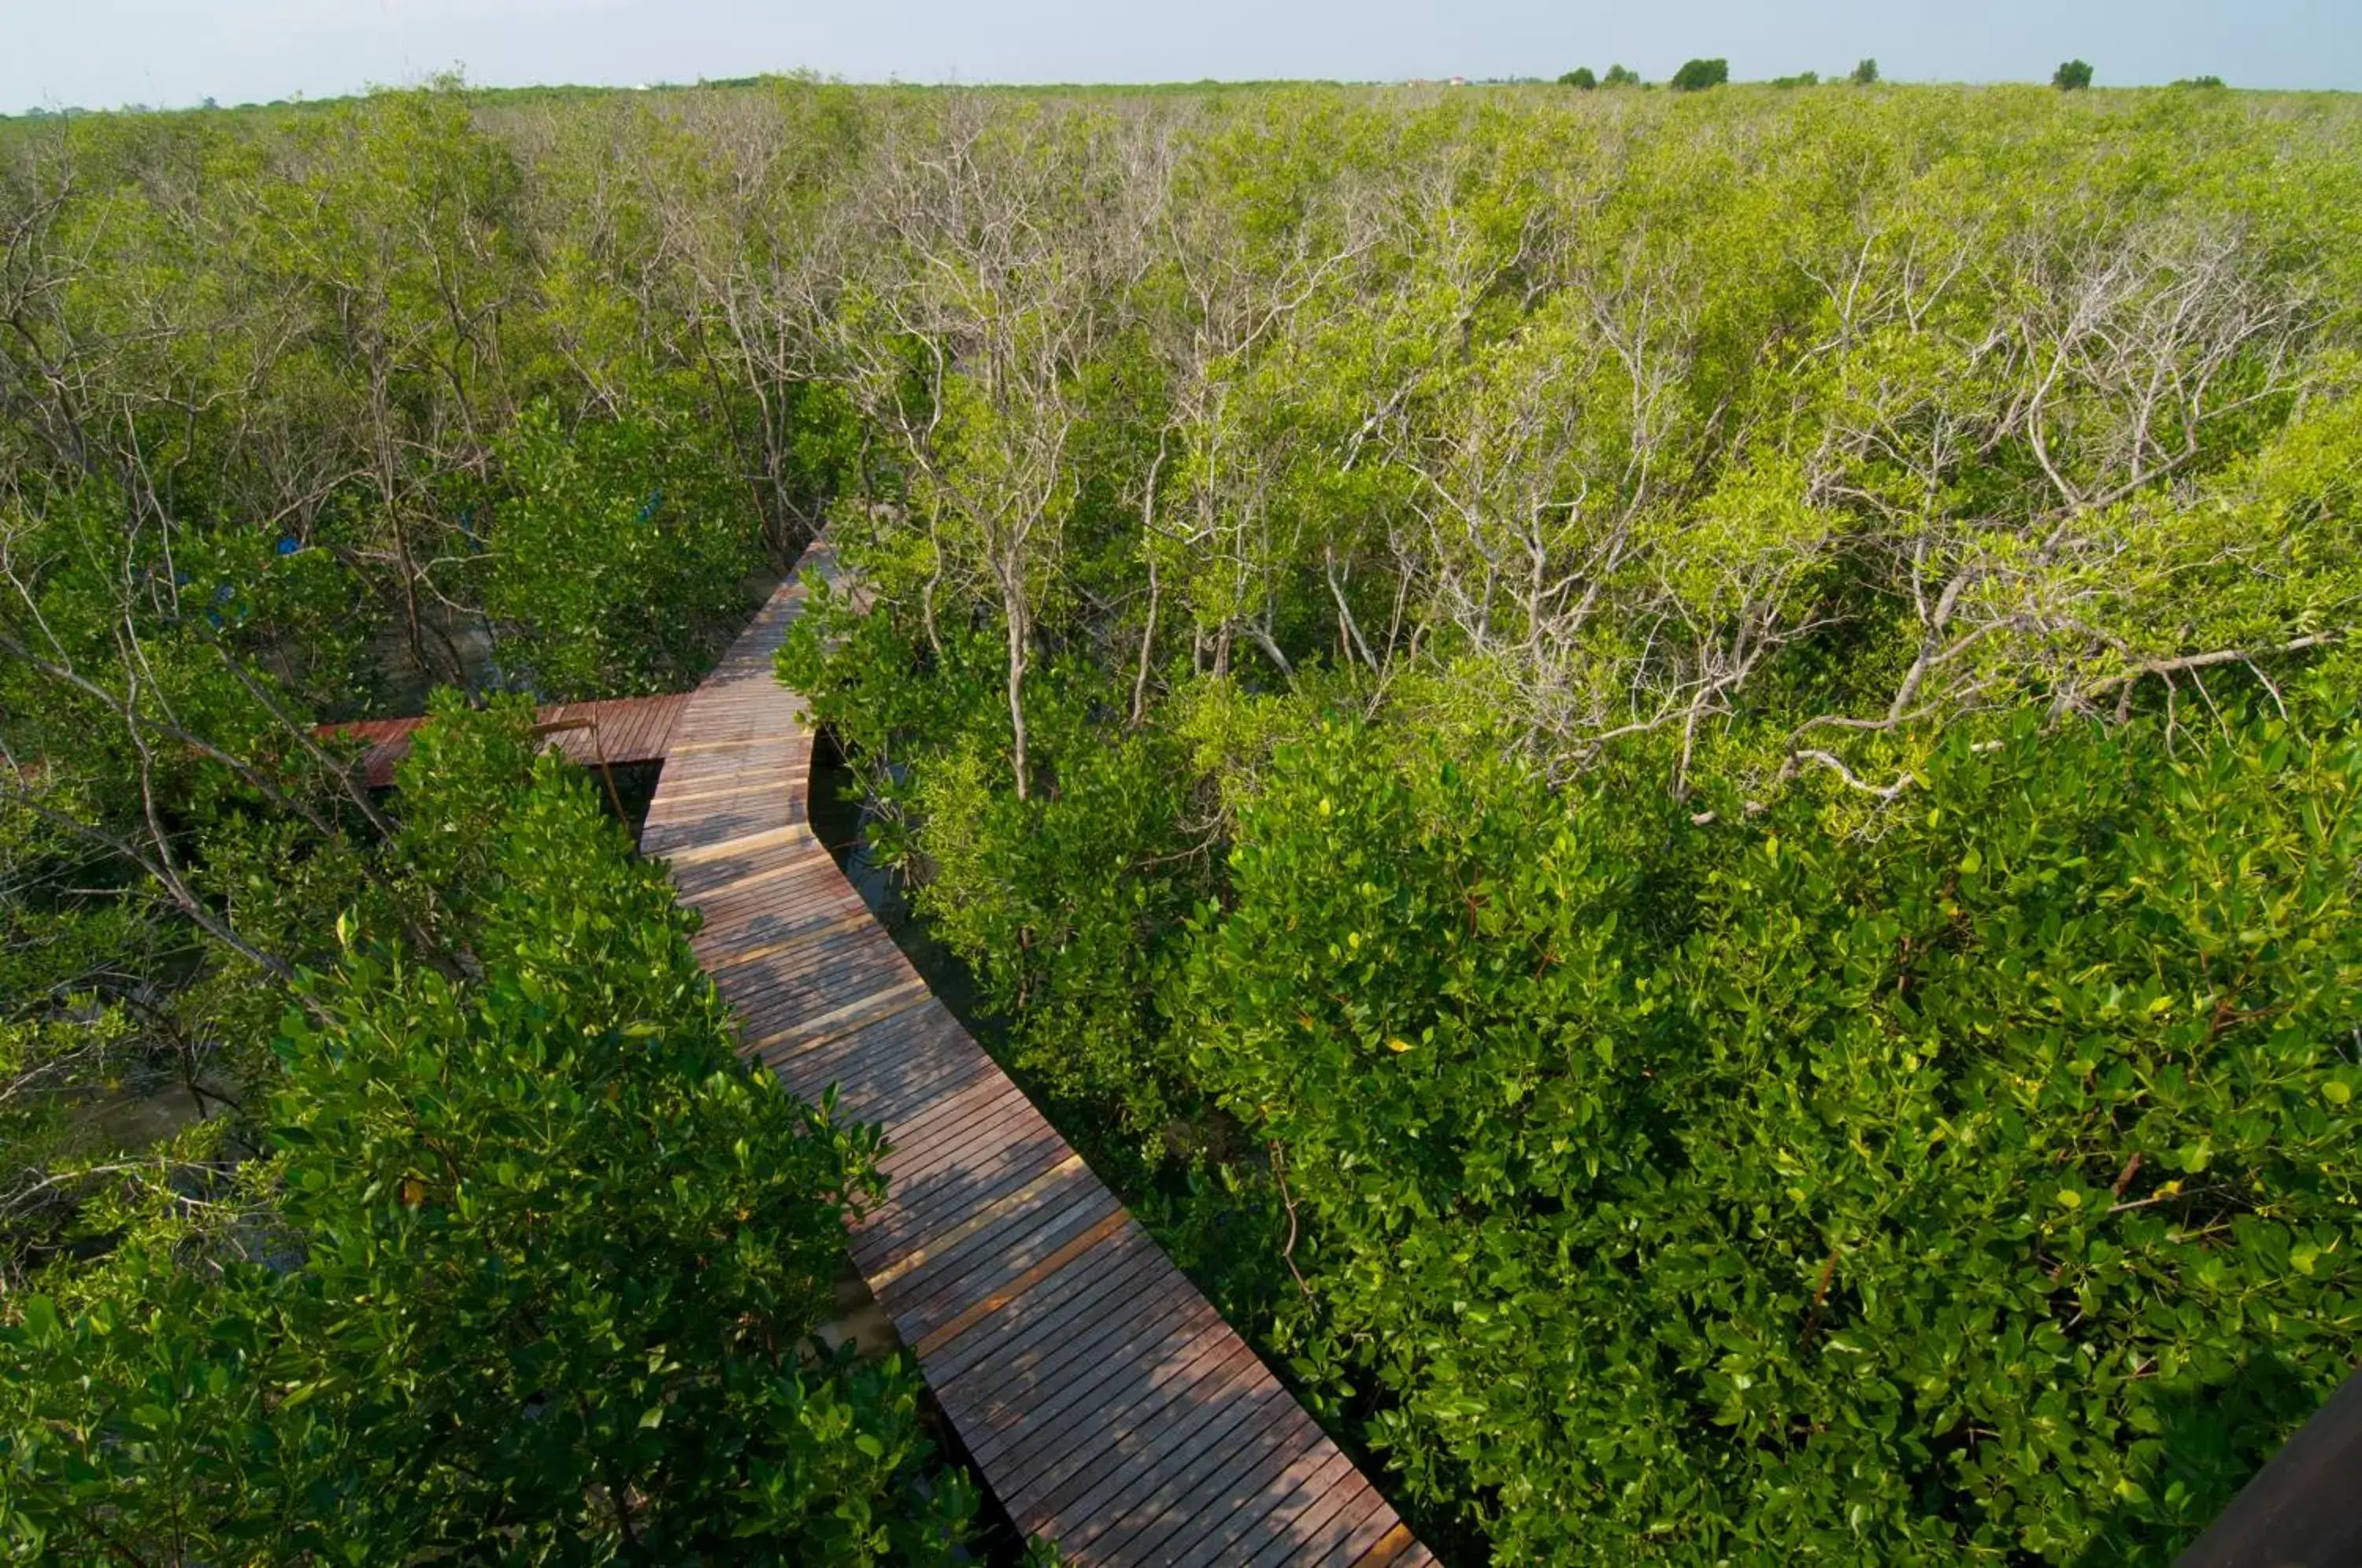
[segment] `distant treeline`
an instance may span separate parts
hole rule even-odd
[[[1406,83],[1348,83],[1330,79],[1201,79],[1192,82],[932,84],[916,83],[863,86],[856,90],[873,94],[895,92],[974,94],[1031,97],[1083,95],[1123,97],[1196,96],[1357,86],[1435,85],[1455,80],[1448,75]],[[507,87],[472,86],[467,91],[479,104],[568,102],[626,94],[668,94],[767,88],[783,82],[818,82],[811,72],[790,72],[701,79],[693,83],[662,82],[627,86],[554,83]],[[0,122],[83,116],[94,114],[215,113],[285,112],[351,102],[351,94],[318,98],[285,98],[224,105],[208,97],[201,105],[176,108],[133,103],[109,108],[35,105],[14,116],[0,113]],[[1463,79],[1468,86],[1485,87],[1647,85],[1638,72],[1617,64],[1603,77],[1584,67],[1551,76],[1536,74]],[[1842,82],[1869,85],[1880,80],[1876,61],[1864,59],[1850,72],[1825,78],[1812,71],[1761,79],[1760,84],[1787,89]],[[2174,88],[2221,88],[2226,83],[2219,75],[2202,74],[2171,82]]]

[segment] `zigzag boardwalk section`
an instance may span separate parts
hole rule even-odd
[[[591,768],[662,761],[674,726],[689,701],[689,692],[665,695],[545,705],[535,711],[535,733],[572,760]],[[424,716],[323,724],[315,733],[325,738],[357,738],[368,744],[359,765],[364,783],[373,790],[392,785],[398,764],[408,753],[415,732],[433,721]]]
[[[994,1493],[1023,1532],[1057,1540],[1077,1562],[1098,1564],[1417,1564],[1434,1561],[1363,1475],[942,1005],[873,918],[810,828],[806,803],[813,744],[801,699],[778,684],[772,656],[803,605],[804,590],[791,579],[769,601],[675,722],[642,841],[646,854],[666,858],[683,900],[703,912],[700,956],[739,1016],[743,1045],[808,1099],[834,1084],[844,1113],[884,1125],[890,1197],[850,1231],[851,1253]],[[805,560],[830,569],[823,547]]]

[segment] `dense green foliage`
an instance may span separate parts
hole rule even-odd
[[[956,1480],[928,1482],[908,1374],[817,1349],[842,1249],[841,1215],[877,1193],[875,1130],[842,1128],[737,1064],[724,1011],[688,950],[688,927],[657,868],[634,863],[586,781],[532,756],[515,710],[478,717],[450,709],[404,765],[403,792],[418,874],[466,871],[451,933],[480,958],[480,976],[457,981],[345,922],[343,958],[303,980],[282,1029],[264,1155],[238,1165],[182,1165],[107,1213],[116,1244],[94,1267],[50,1271],[0,1332],[0,1539],[24,1562],[418,1561],[421,1554],[562,1562],[944,1560],[975,1502]]]
[[[2093,75],[2092,66],[2078,59],[2063,62],[2055,72],[2052,85],[2063,91],[2078,91],[2087,89],[2092,85]]]
[[[2355,1304],[2356,612],[2362,590],[2362,124],[2343,100],[2200,92],[1203,89],[1151,94],[877,92],[773,81],[657,94],[405,93],[253,116],[84,116],[0,127],[0,1007],[9,1522],[20,1555],[95,1555],[115,1528],[210,1561],[300,1549],[375,1562],[480,1551],[487,1519],[534,1558],[722,1556],[734,1531],[786,1555],[938,1552],[967,1498],[921,1463],[906,1380],[806,1353],[836,1212],[869,1195],[868,1142],[740,1077],[658,884],[504,721],[450,724],[391,801],[359,789],[315,721],[412,706],[428,686],[565,697],[680,687],[822,518],[866,591],[826,596],[784,658],[877,795],[879,847],[975,972],[1011,1066],[1439,1542],[1507,1561],[2160,1561],[2212,1513],[2362,1351]],[[157,1142],[111,1121],[121,1090],[169,1081],[208,1114]]]
[[[544,692],[610,696],[638,689],[677,690],[694,683],[723,635],[735,630],[743,602],[742,583],[758,561],[742,496],[733,493],[726,455],[703,449],[698,430],[669,431],[639,415],[593,422],[569,433],[546,406],[528,412],[499,450],[515,489],[502,504],[483,585],[484,608],[495,623],[513,628],[498,645],[504,676]]]
[[[1690,59],[1678,69],[1669,83],[1676,91],[1692,92],[1726,84],[1729,79],[1727,60],[1717,59]]]
[[[1507,1560],[2164,1561],[2349,1369],[2356,1353],[2356,677],[2358,166],[2350,114],[2166,94],[1762,94],[1437,107],[1276,100],[1198,125],[1163,176],[1120,116],[999,116],[955,176],[893,162],[898,219],[846,211],[865,315],[830,329],[878,441],[882,497],[833,521],[868,596],[824,601],[781,665],[855,748],[886,812],[877,834],[1006,1021],[1006,1051],[1231,1311],[1258,1324],[1317,1403],[1388,1463],[1428,1529]],[[1025,214],[1024,245],[955,219],[954,193]]]
[[[0,142],[0,752],[6,755],[0,1043],[11,1094],[0,1210],[10,1268],[88,1243],[62,1165],[108,1159],[110,1106],[166,1078],[237,1127],[192,1130],[190,1154],[252,1145],[276,1069],[266,1048],[296,968],[332,959],[337,913],[362,899],[418,954],[447,949],[443,904],[466,880],[414,878],[383,852],[401,824],[342,776],[343,749],[313,737],[312,721],[375,711],[414,712],[431,684],[561,698],[685,687],[745,613],[748,575],[786,556],[848,461],[846,423],[826,389],[758,371],[678,307],[679,231],[645,199],[586,203],[608,149],[598,126],[535,118],[492,135],[466,94],[449,86],[268,116],[94,116],[13,128]],[[667,143],[648,124],[643,188],[677,189]]]
[[[1355,1365],[1402,1400],[1378,1420],[1392,1450],[1484,1489],[1497,1546],[1520,1558],[1584,1543],[1611,1559],[1639,1541],[1701,1560],[1818,1553],[1890,1561],[1970,1551],[2140,1555],[2202,1526],[2303,1397],[2343,1373],[2362,1320],[2348,1266],[2357,1220],[2352,1041],[2362,954],[2350,879],[2362,843],[2362,745],[2312,745],[2267,730],[2153,767],[2139,734],[2045,739],[2028,723],[1993,754],[1948,749],[1911,812],[1871,842],[1831,840],[1801,805],[1697,835],[1588,782],[1569,794],[1421,756],[1397,764],[1346,731],[1286,753],[1241,825],[1227,911],[1202,925],[1175,1016],[1200,1083],[1286,1151],[1293,1197],[1319,1240],[1323,1311],[1303,1314],[1304,1353]]]

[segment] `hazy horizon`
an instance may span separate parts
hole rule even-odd
[[[1594,6],[1546,6],[1534,0],[1475,0],[1448,7],[1414,0],[1267,5],[1213,0],[1171,14],[1147,8],[1103,15],[1076,0],[1030,0],[988,7],[940,0],[890,0],[861,9],[759,6],[743,0],[235,0],[171,7],[153,0],[99,0],[72,7],[0,0],[0,23],[18,42],[0,61],[0,113],[333,97],[460,70],[480,87],[666,85],[805,69],[854,82],[1150,84],[1202,81],[1549,78],[1579,65],[1626,64],[1660,82],[1691,56],[1727,58],[1735,80],[1844,72],[1867,55],[1893,81],[2043,82],[2063,59],[2091,61],[2101,86],[2136,86],[2212,73],[2238,87],[2335,91],[2362,87],[2362,11],[2319,0],[2267,0],[2239,7],[2206,0],[2006,0],[1972,10],[1830,0],[1769,7],[1731,0],[1687,0],[1637,14]]]

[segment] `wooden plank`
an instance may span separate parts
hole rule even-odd
[[[745,1042],[746,1047],[771,1061],[819,1046],[859,1027],[916,1006],[928,999],[923,983],[914,976],[906,981],[847,1002],[819,1014],[782,1027],[767,1035]]]
[[[1082,1474],[1095,1459],[1119,1450],[1138,1462],[1160,1453],[1177,1435],[1177,1423],[1151,1426],[1163,1412],[1180,1400],[1212,1394],[1252,1370],[1240,1360],[1253,1358],[1237,1336],[1207,1331],[1220,1325],[1219,1318],[1201,1316],[1190,1303],[1165,1331],[1157,1354],[1144,1359],[1139,1370],[1146,1375],[1095,1386],[1088,1417],[1065,1434],[1029,1445],[1029,1452],[1010,1464],[1011,1477],[1049,1507],[1091,1489]]]
[[[997,1293],[980,1305],[982,1316],[931,1350],[928,1365],[937,1369],[931,1381],[940,1396],[972,1408],[980,1419],[1004,1379],[1011,1379],[1057,1346],[1070,1342],[1136,1293],[1135,1286],[1152,1252],[1136,1228],[1116,1220],[1093,1227],[1106,1232],[1087,1242],[1081,1251],[1054,1266],[1027,1271],[1037,1277]]]
[[[1151,1490],[1120,1508],[1103,1508],[1079,1522],[1065,1537],[1077,1551],[1124,1561],[1149,1562],[1172,1540],[1188,1538],[1204,1528],[1203,1501],[1242,1471],[1266,1461],[1272,1447],[1295,1434],[1293,1401],[1275,1384],[1257,1383],[1244,1394],[1227,1401],[1212,1419],[1198,1426],[1185,1447],[1166,1461]]]
[[[674,877],[674,881],[701,911],[712,907],[726,907],[728,896],[788,878],[800,878],[825,884],[825,871],[806,857],[790,854],[761,856],[746,867],[706,879],[691,876]]]
[[[892,1290],[893,1310],[921,1337],[936,1325],[954,1320],[1065,1245],[1122,1209],[1107,1188],[1086,1175],[1070,1191],[1044,1204],[1019,1209],[946,1253]]]
[[[1028,1334],[1018,1344],[1005,1345],[974,1370],[995,1380],[973,1402],[982,1419],[971,1441],[978,1447],[999,1448],[1007,1441],[1010,1429],[1026,1419],[1052,1416],[1051,1397],[1075,1397],[1088,1391],[1091,1377],[1109,1367],[1109,1353],[1134,1342],[1151,1345],[1167,1340],[1194,1309],[1195,1302],[1150,1290],[1158,1277],[1153,1251],[1126,1226],[1120,1248],[1130,1255],[1120,1273],[1110,1274],[1091,1302],[1089,1313],[1074,1316],[1058,1332]]]
[[[979,1055],[944,1057],[924,1054],[934,1031],[922,1011],[913,1012],[845,1035],[808,1051],[769,1059],[783,1080],[808,1096],[831,1084],[839,1090],[840,1103],[885,1126],[889,1145],[900,1132],[902,1115],[998,1074],[989,1061]],[[911,1042],[906,1048],[897,1043],[904,1038]],[[907,1048],[908,1061],[899,1058]]]
[[[1153,1557],[1137,1559],[1175,1564],[1175,1568],[1209,1568],[1240,1560],[1240,1542],[1259,1536],[1274,1513],[1289,1514],[1330,1487],[1351,1471],[1351,1463],[1340,1450],[1315,1445],[1289,1430],[1310,1420],[1298,1409],[1281,1423],[1282,1436],[1264,1452],[1252,1454],[1216,1485],[1202,1488],[1189,1503],[1182,1522],[1187,1528],[1174,1530]]]
[[[977,1463],[999,1477],[1004,1502],[1014,1508],[1024,1500],[1010,1490],[1015,1464],[1055,1436],[1088,1426],[1106,1442],[1113,1436],[1094,1419],[1094,1412],[1109,1402],[1108,1378],[1126,1375],[1142,1358],[1135,1350],[1170,1342],[1174,1329],[1196,1310],[1190,1303],[1161,1302],[1148,1306],[1144,1320],[1111,1328],[1096,1320],[1082,1320],[1069,1340],[1039,1346],[1033,1366],[989,1387],[980,1387],[967,1404],[972,1419],[961,1429]]]
[[[783,930],[787,922],[869,917],[852,891],[817,878],[808,884],[778,883],[736,907],[720,900],[694,904],[701,918],[695,943],[700,950],[728,957],[756,947]],[[791,955],[762,954],[755,955],[786,957]]]
[[[1412,1562],[1411,1550],[1417,1543],[1407,1526],[1397,1520],[1382,1537],[1352,1561],[1352,1568],[1384,1568],[1399,1562],[1408,1568]]]
[[[602,760],[613,767],[664,760],[669,737],[694,694],[677,694],[546,705],[535,712],[535,727],[545,742],[578,763],[596,767]],[[359,766],[370,788],[390,787],[398,764],[409,754],[416,732],[433,720],[418,716],[386,720],[348,722],[317,726],[315,733],[325,739],[353,739],[366,744]]]
[[[1087,1511],[1087,1518],[1061,1538],[1079,1551],[1104,1536],[1109,1551],[1120,1554],[1135,1540],[1149,1547],[1160,1542],[1188,1516],[1185,1503],[1200,1485],[1213,1481],[1249,1461],[1264,1432],[1278,1426],[1294,1405],[1275,1380],[1249,1378],[1243,1392],[1211,1408],[1203,1419],[1185,1427],[1183,1442],[1159,1469],[1153,1490],[1132,1499],[1124,1512]]]
[[[1046,1203],[1021,1207],[995,1218],[973,1236],[963,1238],[905,1280],[886,1286],[879,1299],[919,1334],[956,1316],[1102,1220],[1123,1212],[1109,1192],[1086,1174],[1069,1186],[1061,1180],[1059,1196]]]
[[[968,1369],[977,1368],[985,1379],[999,1379],[1010,1368],[1028,1364],[1046,1347],[1068,1341],[1083,1325],[1104,1315],[1110,1301],[1122,1299],[1130,1291],[1133,1276],[1144,1266],[1144,1248],[1125,1244],[1129,1234],[1120,1231],[1039,1281],[933,1354],[928,1363],[932,1386],[943,1399],[977,1407],[990,1390],[971,1388],[963,1379]]]
[[[970,1439],[970,1451],[981,1463],[988,1453],[996,1458],[1021,1445],[1039,1445],[1065,1420],[1087,1419],[1085,1413],[1109,1399],[1109,1380],[1140,1375],[1142,1365],[1204,1325],[1208,1309],[1202,1298],[1165,1296],[1142,1300],[1048,1353],[1035,1375],[1014,1378],[996,1415],[988,1415],[985,1430]]]
[[[877,1223],[864,1225],[863,1250],[881,1259],[890,1254],[894,1262],[878,1267],[881,1277],[887,1267],[904,1270],[915,1289],[926,1275],[940,1275],[943,1266],[974,1242],[994,1237],[1002,1221],[1027,1214],[1043,1215],[1062,1205],[1067,1195],[1087,1195],[1097,1187],[1072,1153],[1055,1146],[988,1179],[939,1181],[926,1197],[889,1200],[900,1206],[891,1212],[880,1211]]]
[[[896,1183],[921,1181],[944,1160],[957,1158],[969,1137],[990,1135],[1007,1124],[1010,1137],[1017,1137],[1019,1125],[1030,1129],[1039,1122],[1038,1114],[1007,1077],[990,1069],[990,1065],[965,1055],[939,1065],[948,1074],[964,1068],[977,1069],[958,1088],[939,1091],[897,1117],[889,1149],[880,1163]],[[922,1041],[932,1032],[923,1010],[913,1010],[901,1026]]]
[[[934,1096],[898,1121],[894,1141],[879,1164],[896,1187],[904,1188],[904,1196],[889,1195],[889,1203],[900,1202],[952,1163],[966,1158],[972,1142],[996,1148],[1020,1146],[1021,1140],[1039,1137],[1036,1127],[1046,1127],[1029,1102],[1003,1075],[985,1072],[964,1088]],[[1051,1134],[1053,1147],[1064,1146]]]
[[[986,1368],[994,1380],[976,1403],[981,1424],[967,1436],[970,1445],[997,1445],[1001,1430],[1030,1410],[1047,1415],[1029,1396],[1033,1387],[1067,1385],[1067,1363],[1083,1365],[1135,1336],[1164,1328],[1168,1318],[1188,1309],[1187,1302],[1142,1296],[1138,1285],[1155,1276],[1155,1265],[1150,1261],[1130,1276],[1123,1292],[1102,1292],[1089,1318],[1080,1318],[1054,1339],[1040,1339],[1020,1353],[1000,1353]],[[1122,1216],[1109,1216],[1032,1268],[918,1342],[934,1346],[952,1342],[970,1314],[987,1315],[1005,1307],[1010,1292],[1021,1292],[1032,1274],[1056,1267],[1066,1251],[1093,1243],[1099,1230],[1131,1231]]]
[[[814,934],[810,943],[797,954],[727,972],[726,989],[734,1001],[742,997],[750,1008],[770,995],[812,996],[840,1005],[916,977],[902,954],[871,927]],[[772,928],[757,925],[756,931],[767,937]]]
[[[946,1062],[935,1059],[902,1070],[889,1081],[880,1081],[879,1069],[863,1060],[865,1045],[874,1043],[875,1036],[853,1036],[847,1043],[847,1060],[822,1055],[789,1062],[780,1075],[800,1093],[812,1094],[833,1086],[838,1092],[840,1105],[884,1126],[889,1147],[900,1125],[899,1112],[997,1076],[988,1059],[964,1057]]]
[[[889,1198],[863,1221],[866,1243],[894,1251],[912,1242],[919,1232],[933,1226],[934,1217],[959,1207],[984,1208],[1010,1199],[1072,1154],[1054,1136],[1041,1136],[1023,1143],[995,1143],[975,1154],[955,1156],[916,1182],[889,1172]]]
[[[835,970],[776,971],[767,966],[732,972],[722,990],[734,1006],[747,1013],[787,1011],[795,1016],[817,1016],[829,1010],[854,1005],[902,986],[918,984],[899,953],[862,944],[840,949]]]
[[[1004,1075],[988,1074],[983,1086],[931,1100],[918,1108],[898,1125],[898,1142],[879,1165],[913,1203],[930,1182],[955,1171],[988,1169],[994,1157],[1063,1150],[1064,1143]]]
[[[784,1079],[799,1086],[837,1083],[844,1104],[863,1106],[866,1115],[886,1126],[889,1143],[898,1136],[907,1117],[938,1099],[986,1078],[1000,1077],[991,1062],[978,1052],[947,1053],[935,1048],[942,1038],[943,1025],[922,1006],[841,1032],[807,1048],[765,1057]]]
[[[880,1289],[918,1270],[931,1259],[955,1251],[958,1244],[986,1230],[996,1220],[1085,1168],[1081,1158],[1070,1153],[1039,1177],[1021,1188],[988,1204],[955,1226],[932,1233],[923,1244],[906,1248],[895,1261],[879,1268],[869,1276],[873,1289]]]
[[[908,1126],[881,1168],[903,1191],[890,1199],[915,1211],[939,1208],[942,1189],[964,1187],[979,1196],[1015,1175],[1032,1172],[1065,1156],[1066,1145],[1018,1093],[994,1101],[977,1114],[934,1117]],[[986,1080],[1006,1087],[1005,1077],[987,1073]]]
[[[933,999],[899,955],[865,946],[837,948],[843,977],[832,982],[826,973],[788,973],[774,978],[766,968],[727,972],[717,977],[717,987],[742,1016],[745,1047],[775,1061],[812,1053],[836,1041],[901,1021],[900,1028],[912,1025],[904,1014],[924,1010]]]
[[[1073,1154],[1054,1133],[1043,1132],[1027,1135],[1021,1128],[1010,1138],[988,1137],[971,1149],[943,1154],[916,1173],[889,1171],[889,1191],[888,1201],[866,1225],[872,1243],[898,1244],[907,1240],[906,1232],[923,1216],[942,1214],[954,1207],[991,1205],[1043,1175]],[[954,1137],[966,1129],[950,1129],[945,1135]],[[920,1152],[938,1155],[939,1151],[928,1149]]]
[[[1127,1436],[1123,1449],[1133,1463],[1130,1473],[1083,1472],[1078,1484],[1059,1488],[1043,1499],[1054,1530],[1063,1535],[1129,1496],[1131,1506],[1125,1512],[1147,1512],[1160,1476],[1182,1470],[1201,1444],[1205,1423],[1174,1418],[1193,1411],[1242,1404],[1252,1409],[1251,1397],[1265,1386],[1260,1363],[1234,1334],[1204,1336],[1214,1347],[1216,1375],[1195,1377],[1171,1389],[1172,1397],[1114,1413],[1133,1435]],[[1296,1429],[1285,1425],[1272,1430],[1289,1432]]]
[[[875,931],[875,926],[838,928],[835,922],[867,921],[866,909],[845,907],[845,897],[823,881],[801,889],[789,883],[774,883],[745,898],[696,904],[702,922],[691,944],[701,960],[714,963],[716,979],[753,960],[784,967],[794,964],[798,957],[825,944],[830,951],[838,951],[854,930]],[[730,975],[725,984],[741,986],[757,982],[761,977]],[[760,952],[781,941],[794,944],[784,951]]]
[[[1350,1532],[1315,1568],[1356,1568],[1388,1540],[1397,1540],[1397,1547],[1380,1561],[1391,1561],[1408,1541],[1409,1532],[1373,1488],[1370,1503]]]
[[[709,921],[692,942],[692,947],[723,989],[758,990],[763,975],[734,973],[754,965],[788,966],[816,949],[833,954],[844,952],[869,917],[865,910],[842,908],[833,896],[809,899],[795,906],[767,902]]]
[[[725,941],[719,933],[711,945],[714,956],[705,960],[705,966],[717,979],[730,970],[808,950],[811,944],[833,944],[855,930],[866,930],[869,916],[865,909],[840,910],[832,902],[814,901],[793,911],[741,919]]]
[[[1183,1450],[1198,1424],[1186,1419],[1190,1412],[1217,1409],[1231,1392],[1253,1383],[1253,1352],[1233,1334],[1199,1334],[1192,1345],[1154,1374],[1150,1387],[1128,1404],[1102,1406],[1092,1425],[1120,1430],[1117,1442],[1075,1440],[1063,1447],[1044,1443],[1029,1469],[1021,1464],[1011,1468],[1011,1489],[1034,1500],[1059,1533],[1094,1510],[1128,1487],[1146,1491],[1172,1455]]]
[[[780,826],[679,852],[668,857],[669,867],[679,886],[678,873],[684,866],[700,865],[728,856],[800,847],[798,841],[813,836],[809,823],[792,823]],[[780,789],[776,779],[758,784],[735,787],[729,796]]]
[[[1239,1543],[1242,1549],[1252,1545],[1259,1533],[1269,1538],[1249,1561],[1249,1568],[1270,1568],[1302,1556],[1308,1548],[1322,1557],[1373,1505],[1384,1506],[1358,1474],[1349,1481],[1311,1491],[1303,1506],[1291,1511],[1269,1514]]]
[[[933,1327],[913,1347],[923,1364],[931,1353],[956,1341],[960,1334],[1006,1307],[1012,1300],[1126,1225],[1129,1216],[1119,1210],[1076,1237],[947,1322]]]

